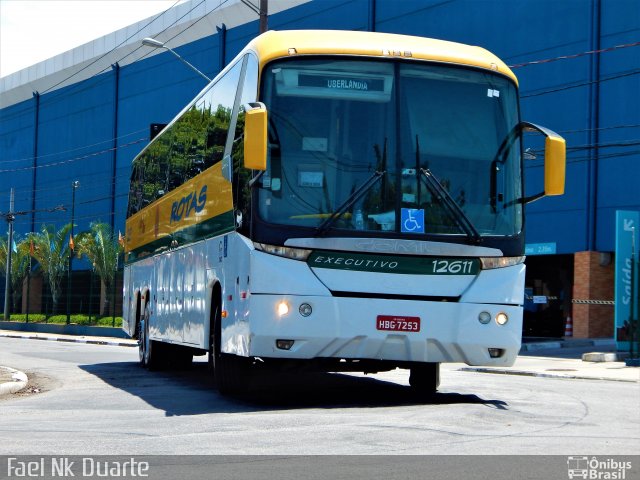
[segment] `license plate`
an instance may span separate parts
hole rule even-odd
[[[377,330],[390,331],[413,332],[420,332],[420,317],[398,316],[378,315],[376,321],[376,326]]]

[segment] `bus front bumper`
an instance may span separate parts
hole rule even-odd
[[[507,305],[336,297],[253,294],[249,298],[251,314],[245,340],[249,356],[298,360],[322,358],[387,360],[403,362],[459,362],[479,366],[509,366],[513,364],[520,349],[522,329],[522,306]],[[415,319],[419,319],[419,331],[401,331],[396,329],[405,328],[417,329]],[[498,314],[505,314],[508,320],[503,326],[495,320],[506,318]],[[282,348],[283,344],[283,340],[293,342],[288,349]],[[283,302],[288,308],[279,307]]]

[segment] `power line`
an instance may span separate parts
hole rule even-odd
[[[640,124],[629,124],[625,125],[619,125],[603,127],[591,128],[580,129],[564,130],[559,130],[555,133],[569,134],[586,132],[597,131],[601,131],[617,129],[632,128],[636,128],[640,127]],[[525,132],[526,134],[537,135],[536,133],[530,132]]]
[[[513,65],[509,65],[509,68],[513,69],[520,68],[532,65],[536,65],[555,62],[556,61],[578,58],[584,56],[603,53],[633,47],[640,46],[640,41],[596,50],[587,51],[575,54],[565,55],[555,57],[546,59],[531,61]]]
[[[521,99],[533,97],[570,89],[577,88],[607,81],[631,76],[635,75],[640,74],[640,69],[636,69],[626,73],[614,75],[607,77],[601,78],[597,80],[585,82],[578,83],[552,89],[541,91],[520,96]]]
[[[0,173],[10,173],[37,169],[48,168],[64,165],[77,161],[93,157],[107,153],[112,152],[118,148],[124,148],[147,140],[147,138],[141,138],[113,148],[114,147],[91,153],[70,159],[60,161],[51,163],[34,166],[22,167],[11,169],[0,170]]]
[[[45,94],[53,89],[69,80],[94,64],[106,56],[112,53],[130,39],[152,23],[177,5],[182,0],[177,0],[172,6],[160,14],[150,22],[145,25],[128,37],[122,42],[92,61],[80,70],[73,73],[60,81],[56,84],[44,90],[41,94]],[[183,16],[176,20],[155,35],[158,35],[164,32],[169,28],[173,26],[183,18],[207,0],[203,0],[188,11]],[[93,87],[87,87],[79,91],[74,92],[68,95],[59,97],[52,101],[68,101],[69,96],[79,93]],[[83,83],[94,79],[109,69],[107,67],[85,79]],[[121,62],[130,55],[143,47],[140,45],[114,63]],[[211,11],[217,10],[221,5],[228,2],[230,0],[226,0],[220,5]],[[140,58],[144,58],[150,54],[149,53]],[[107,81],[103,77],[102,82]],[[16,112],[21,114],[24,112]]]
[[[2,160],[2,164],[10,163],[25,162],[33,162],[35,159],[40,160],[59,155],[62,155],[83,149],[95,147],[102,144],[108,143],[112,143],[116,140],[120,140],[133,135],[139,134],[148,130],[149,129],[141,129],[136,131],[124,134],[114,138],[107,139],[91,144],[89,144],[61,151],[40,155],[36,157],[25,157],[17,159]]]
[[[122,185],[124,180],[127,179],[127,186],[131,171],[130,165],[117,168],[117,171],[123,172],[114,177],[108,173],[100,176],[90,173],[83,175],[70,175],[65,179],[54,182],[41,182],[42,188],[32,189],[21,189],[17,191],[18,199],[26,202],[31,200],[35,194],[40,199],[51,197],[58,197],[60,193],[68,189],[68,180],[77,179],[83,179],[82,190],[86,190],[90,187],[99,186],[111,188],[114,185]],[[9,192],[9,190],[4,191],[0,191],[1,196]],[[50,195],[43,195],[43,193]]]
[[[154,18],[149,22],[132,34],[126,38],[121,42],[110,50],[101,55],[80,69],[47,89],[43,90],[42,94],[46,93],[48,92],[82,72],[113,52],[124,44],[144,29],[163,16],[167,12],[178,4],[181,0],[176,0],[176,2],[168,9],[162,12]],[[96,75],[92,75],[93,78]]]
[[[216,7],[209,12],[202,16],[187,27],[165,41],[163,43],[167,43],[181,35],[198,23],[230,1],[231,0],[224,0]],[[176,23],[183,18],[189,13],[207,0],[204,0],[183,15],[173,23]],[[135,59],[133,63],[137,62],[151,55],[152,51],[150,51]],[[134,50],[126,55],[120,61],[139,50],[142,47],[139,47]],[[166,31],[170,27],[168,27],[163,30],[155,34],[156,37],[160,35]]]
[[[567,147],[567,152],[588,150],[595,149],[607,148],[618,147],[624,147],[640,145],[640,139],[636,139],[627,141],[619,142],[613,142],[596,144],[578,145],[580,146]]]

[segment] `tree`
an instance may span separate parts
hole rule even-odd
[[[118,256],[121,251],[121,247],[116,236],[108,224],[96,222],[91,224],[89,231],[83,232],[77,235],[76,242],[76,253],[79,258],[86,256],[92,264],[93,271],[99,276],[104,287],[105,295],[100,314],[103,315],[109,310],[110,299],[113,292],[115,280],[115,275],[117,268]]]
[[[11,271],[12,306],[15,313],[18,309],[18,303],[22,295],[22,287],[29,268],[29,262],[30,258],[29,249],[29,241],[25,239],[21,240],[18,235],[14,235],[14,242],[16,243],[15,250],[12,254]],[[6,264],[8,252],[7,247],[7,240],[1,237],[0,242],[0,263],[1,275],[6,275]]]
[[[52,297],[53,307],[53,313],[57,313],[57,308],[61,291],[61,284],[67,270],[69,253],[68,236],[71,229],[71,223],[68,223],[56,232],[54,225],[43,225],[40,232],[36,233],[32,233],[27,237],[29,241],[33,241],[34,249],[33,256],[38,262],[44,278],[49,285]]]

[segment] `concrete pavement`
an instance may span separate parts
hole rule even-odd
[[[0,330],[0,337],[49,341],[80,343],[91,344],[116,346],[137,347],[137,340],[115,338],[111,337],[83,336],[29,332],[24,332],[8,330]],[[28,382],[28,378],[26,374],[13,368],[0,365],[0,397],[4,395],[18,392],[27,386]]]
[[[459,369],[463,371],[491,374],[516,375],[571,379],[603,380],[640,383],[640,367],[627,367],[623,361],[616,361],[615,344],[612,339],[568,339],[566,340],[541,341],[534,340],[524,342],[520,354],[513,367],[473,367],[461,365]],[[137,347],[137,341],[133,340],[108,337],[93,337],[0,330],[0,337],[116,346]],[[0,395],[14,393],[27,385],[27,375],[12,368],[0,366]]]

